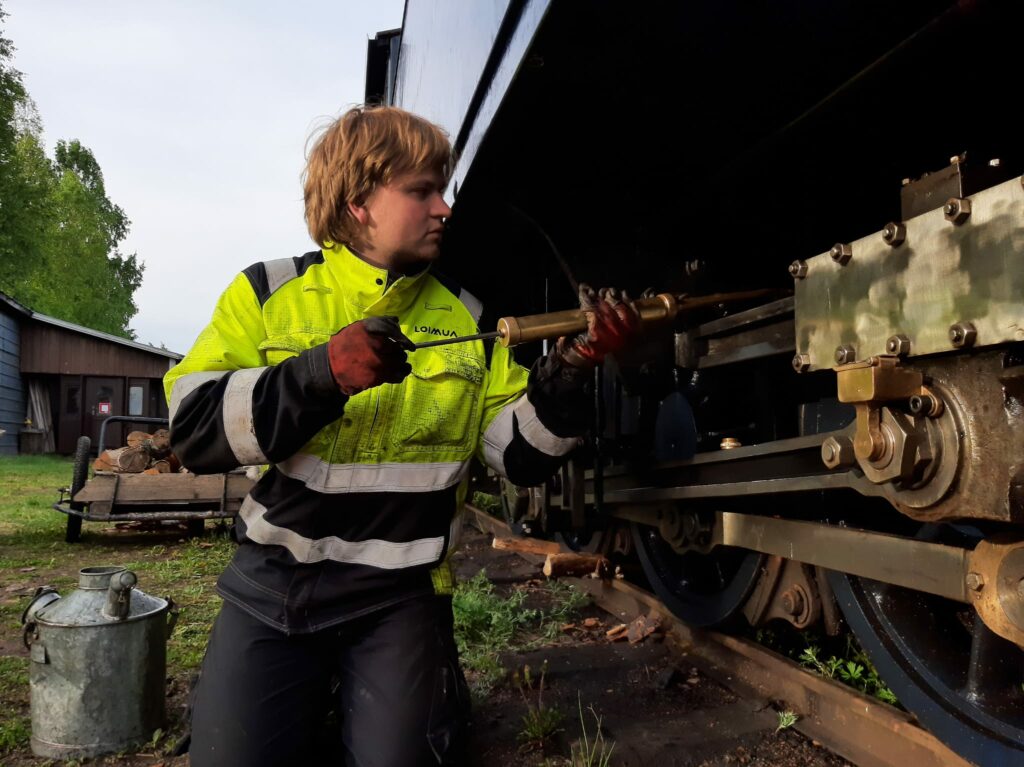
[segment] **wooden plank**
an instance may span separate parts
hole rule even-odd
[[[224,474],[198,475],[189,473],[152,475],[132,474],[99,474],[89,480],[74,498],[75,502],[113,501],[117,503],[140,503],[168,501],[219,501],[224,495]],[[256,483],[241,473],[227,474],[228,480],[226,498],[244,498]],[[116,482],[116,498],[112,498]]]

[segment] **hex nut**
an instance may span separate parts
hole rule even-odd
[[[969,322],[958,322],[951,326],[949,330],[949,338],[952,345],[957,348],[965,348],[973,346],[977,337],[977,332],[973,323]]]
[[[856,464],[856,457],[853,443],[848,437],[830,437],[822,443],[821,454],[823,463],[828,469],[847,468]]]
[[[970,217],[971,211],[971,200],[964,198],[950,198],[946,203],[943,209],[945,218],[955,225],[961,225]]]
[[[911,348],[911,343],[909,337],[904,334],[897,334],[890,337],[886,343],[886,354],[903,357],[909,355]]]
[[[850,244],[837,243],[830,249],[830,257],[837,263],[844,266],[852,259],[852,248]]]
[[[976,592],[982,590],[984,586],[984,578],[980,573],[974,572],[969,572],[966,576],[965,583],[969,589]]]
[[[906,226],[901,222],[890,222],[882,229],[882,236],[885,243],[893,247],[896,247],[902,244],[906,238]]]
[[[792,366],[797,373],[807,372],[810,367],[810,356],[807,354],[803,354],[797,353],[792,360]]]
[[[790,265],[788,269],[790,275],[795,279],[801,279],[805,278],[808,272],[808,267],[806,262],[802,260],[795,260]]]
[[[853,346],[847,345],[842,345],[836,348],[834,357],[836,364],[842,365],[851,363],[856,361],[856,350]]]

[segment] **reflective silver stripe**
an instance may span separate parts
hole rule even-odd
[[[285,283],[298,276],[293,258],[283,258],[264,262],[268,283],[269,293],[272,294]]]
[[[240,465],[247,465],[267,463],[267,459],[260,447],[256,437],[253,415],[253,391],[255,384],[268,368],[262,367],[234,371],[228,381],[223,400],[223,418],[225,435],[231,449]]]
[[[522,396],[512,404],[505,407],[492,422],[483,435],[485,461],[491,468],[504,474],[505,470],[503,458],[506,449],[513,439],[513,414],[517,422],[520,435],[533,447],[541,452],[553,457],[568,454],[578,443],[578,438],[562,438],[552,433],[540,422],[535,409],[526,396]]]
[[[406,542],[394,542],[377,539],[361,541],[347,541],[335,536],[316,539],[307,538],[287,528],[270,523],[266,518],[267,508],[247,496],[238,512],[246,526],[245,536],[254,542],[266,545],[278,545],[286,548],[299,563],[314,563],[327,560],[343,563],[367,565],[384,569],[398,569],[436,562],[440,557],[444,544],[444,537],[427,538]]]
[[[483,306],[482,302],[466,290],[461,288],[458,298],[466,307],[469,311],[474,321],[478,323],[483,312]]]
[[[169,419],[172,423],[182,401],[197,388],[206,382],[220,379],[230,371],[205,371],[185,375],[176,380],[172,388],[171,397],[168,409],[169,413]]]
[[[550,456],[561,456],[568,453],[578,445],[579,438],[575,437],[563,438],[552,433],[541,422],[534,407],[527,397],[523,396],[512,406],[515,412],[520,433],[529,444],[538,450]]]
[[[513,438],[513,405],[507,405],[497,415],[485,431],[482,438],[484,447],[484,455],[485,463],[492,469],[503,475],[507,473],[504,464],[504,453]]]
[[[298,453],[275,465],[276,469],[284,475],[304,482],[307,488],[322,493],[389,492],[426,492],[440,490],[456,485],[464,478],[469,466],[469,461],[434,463],[333,464],[308,453]]]

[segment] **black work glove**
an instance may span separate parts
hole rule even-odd
[[[406,358],[406,352],[414,350],[416,346],[401,332],[397,316],[368,317],[348,325],[332,336],[328,343],[328,355],[331,372],[339,388],[344,394],[351,396],[384,383],[400,383],[412,370]]]

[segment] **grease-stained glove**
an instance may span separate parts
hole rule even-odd
[[[406,352],[414,350],[416,346],[401,332],[397,316],[370,317],[351,324],[338,331],[328,342],[328,355],[331,372],[339,388],[344,394],[351,396],[384,383],[400,383],[412,370],[406,359]]]
[[[590,368],[600,363],[606,355],[620,351],[635,337],[640,327],[640,316],[628,295],[613,288],[606,288],[596,291],[586,284],[580,284],[579,289],[580,307],[587,319],[587,330],[570,339],[565,337],[559,339],[557,347],[559,356],[568,364],[578,368]]]

